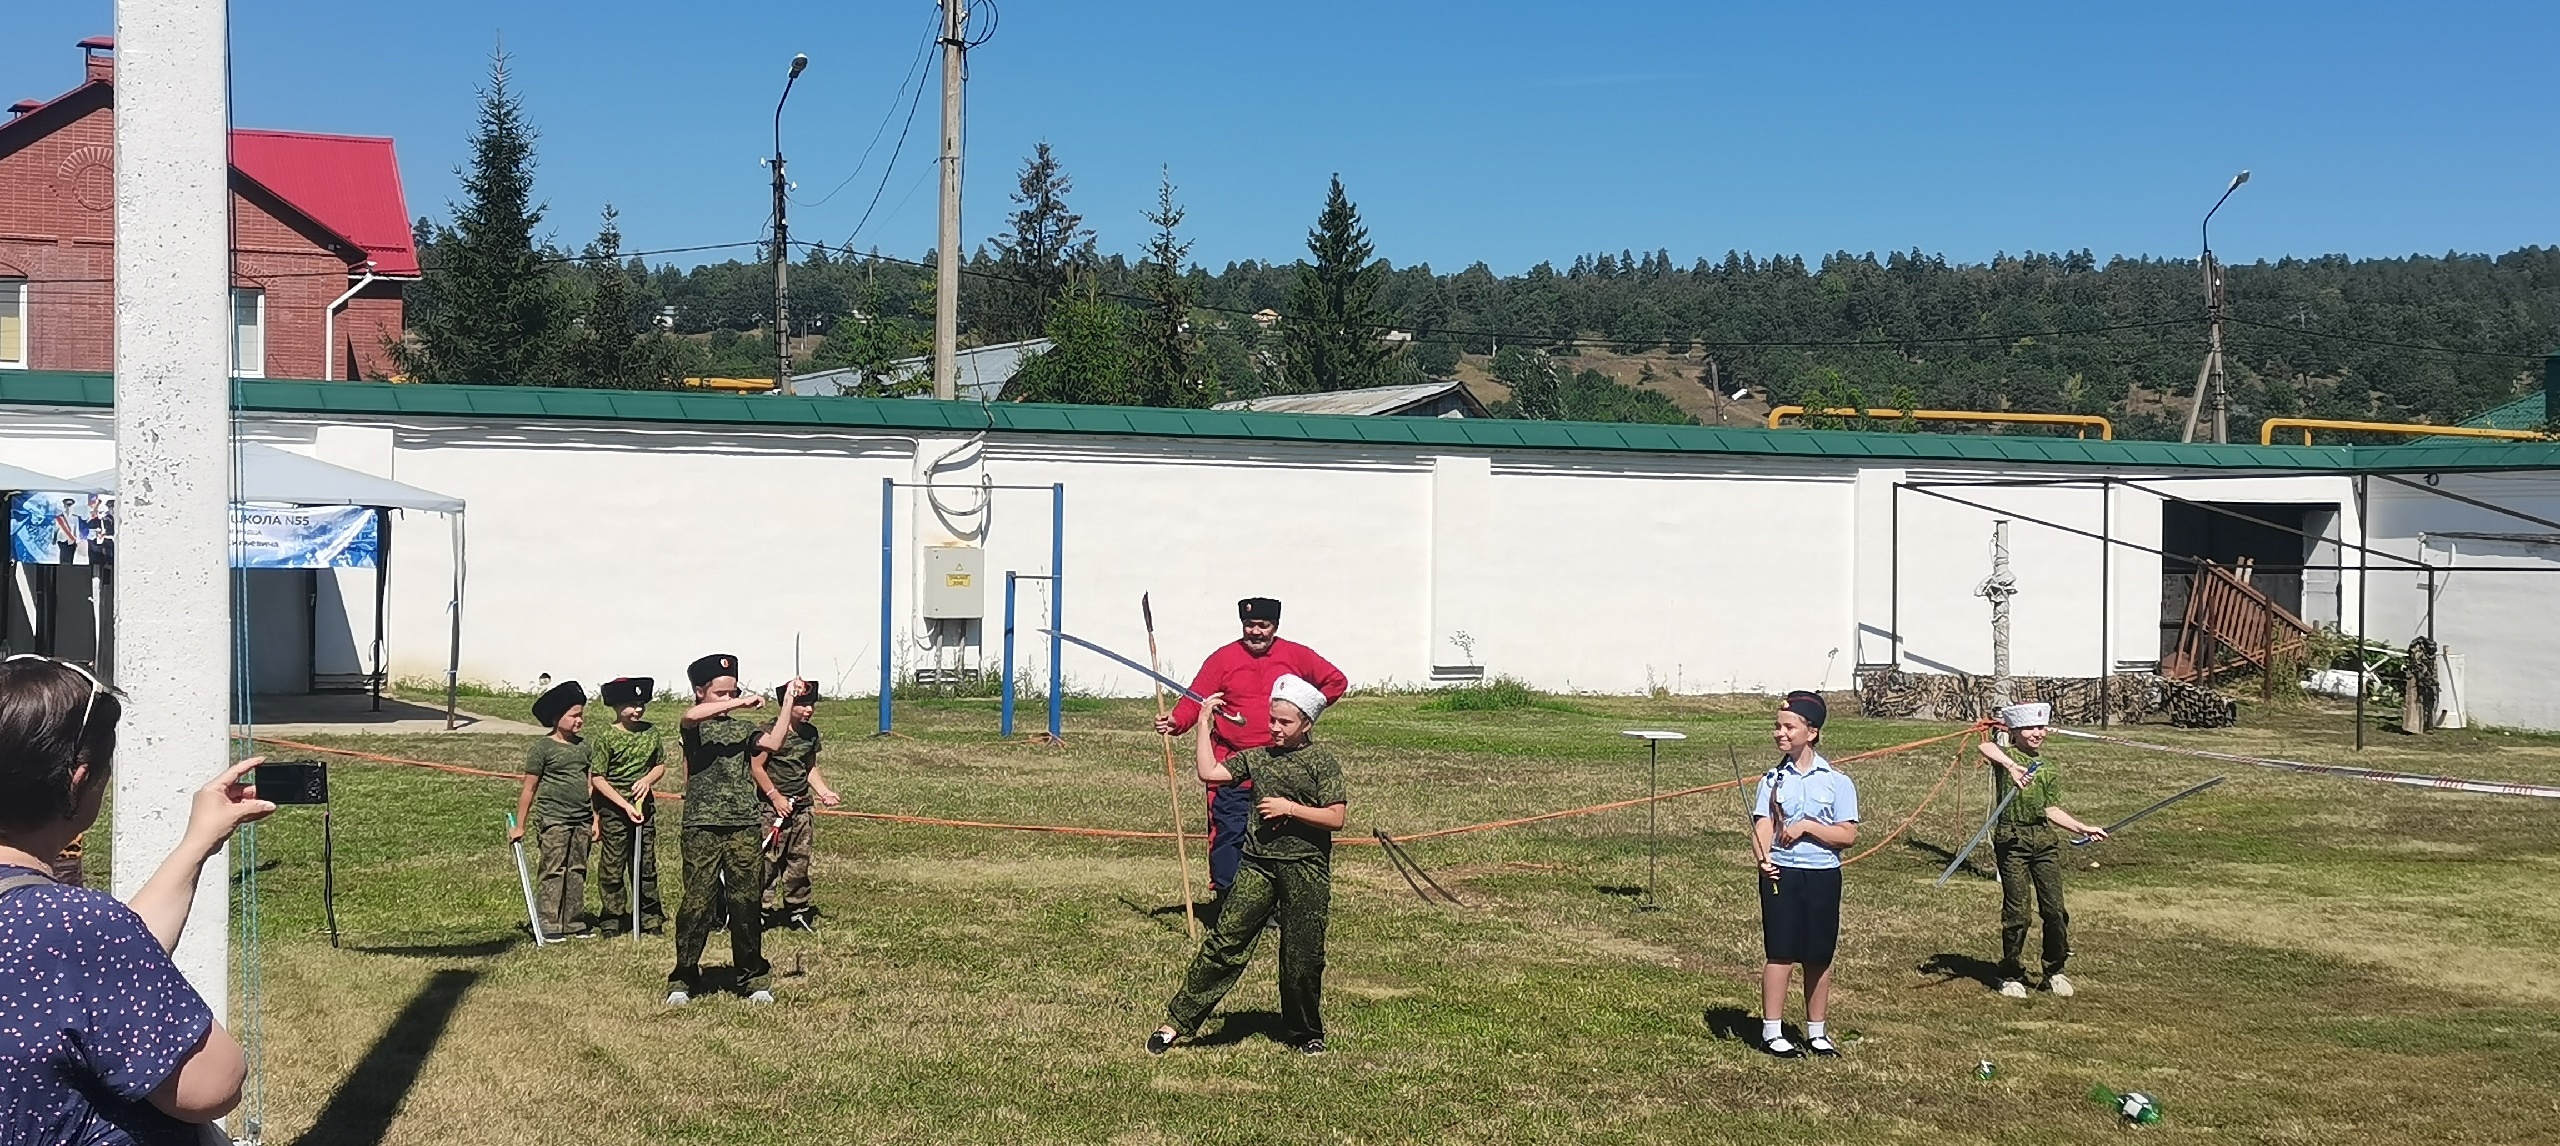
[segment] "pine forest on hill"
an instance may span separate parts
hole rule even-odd
[[[2204,289],[2197,261],[2037,252],[1960,264],[1918,250],[1804,257],[1733,252],[1680,264],[1666,251],[1597,253],[1504,276],[1479,263],[1454,272],[1384,260],[1338,178],[1314,217],[1303,257],[1204,268],[1191,261],[1176,186],[1167,172],[1155,206],[1111,238],[1140,246],[1136,256],[1101,253],[1098,234],[1071,205],[1074,182],[1047,143],[1022,163],[1009,211],[964,267],[960,319],[964,347],[1046,336],[1058,343],[1006,388],[1007,399],[1183,406],[1275,394],[1459,378],[1504,417],[1746,424],[1776,405],[1949,408],[2108,415],[2121,437],[2176,438],[2205,348]],[[597,238],[575,254],[539,240],[530,129],[499,59],[484,90],[473,160],[451,222],[417,221],[427,280],[412,287],[409,331],[395,351],[410,378],[657,388],[694,376],[773,377],[772,270],[762,257],[681,268],[623,252],[610,205]],[[2455,424],[2532,390],[2560,340],[2560,247],[2532,245],[2498,255],[2288,258],[2226,267],[2226,354],[2234,434],[2278,415]],[[821,242],[793,243],[790,297],[794,373],[854,367],[847,393],[905,393],[917,384],[886,368],[930,349],[932,263]]]

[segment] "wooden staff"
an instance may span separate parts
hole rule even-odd
[[[1196,941],[1200,936],[1191,880],[1183,818],[1180,811],[1180,797],[1174,744],[1171,734],[1159,733],[1164,750],[1169,805],[1182,877],[1185,915],[1190,938]],[[1141,606],[1149,643],[1151,667],[1160,675],[1161,667],[1149,594],[1142,593]],[[1165,689],[1160,680],[1155,683],[1154,695],[1159,720],[1166,714]]]

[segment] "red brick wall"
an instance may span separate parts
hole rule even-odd
[[[39,116],[58,125],[0,158],[0,277],[28,279],[30,368],[42,370],[110,371],[113,364],[113,118],[102,89],[89,89]],[[325,236],[259,190],[246,191],[234,180],[235,286],[265,290],[266,298],[266,377],[314,380],[323,376],[324,308],[351,285],[348,260],[327,247]],[[346,380],[351,362],[369,379],[390,374],[381,345],[402,326],[398,284],[376,284],[340,312],[337,323],[338,358],[332,377]]]

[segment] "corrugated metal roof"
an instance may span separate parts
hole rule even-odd
[[[359,247],[383,275],[414,278],[420,271],[392,139],[236,128],[232,133],[232,166]]]
[[[955,389],[960,400],[990,403],[999,399],[1003,388],[1029,359],[1050,350],[1055,344],[1047,337],[961,349],[955,355]],[[826,397],[840,396],[840,387],[858,384],[860,371],[854,367],[799,374],[791,378],[791,393],[805,396]],[[905,359],[889,363],[882,373],[890,380],[908,381],[930,373],[930,356]]]
[[[2560,444],[2457,439],[2374,446],[2270,446],[2086,440],[2056,437],[1842,432],[1478,419],[1381,418],[1121,407],[726,395],[533,387],[335,382],[243,381],[237,384],[243,406],[251,411],[361,417],[436,417],[747,425],[908,432],[980,432],[1317,442],[1463,451],[1523,449],[1818,459],[1884,464],[1962,462],[2052,467],[2350,472],[2429,472],[2560,469]],[[106,408],[112,405],[112,382],[107,375],[15,371],[0,373],[0,405]]]
[[[1465,385],[1455,379],[1441,382],[1311,393],[1273,395],[1216,404],[1212,409],[1274,413],[1290,413],[1371,416],[1390,413],[1433,400]]]
[[[2464,427],[2507,430],[2541,430],[2547,423],[2547,409],[2544,392],[2537,392],[2518,398],[2458,424]]]

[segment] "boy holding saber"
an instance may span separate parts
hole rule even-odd
[[[1992,766],[2003,769],[2018,791],[1994,824],[1994,854],[2002,885],[2002,951],[1999,994],[2011,998],[2028,997],[2022,960],[2031,908],[2042,924],[2041,950],[2045,987],[2058,997],[2072,997],[2076,988],[2063,971],[2070,955],[2068,914],[2065,907],[2057,827],[2099,841],[2108,837],[2105,829],[2081,821],[2060,805],[2060,767],[2040,754],[2051,724],[2051,704],[2030,703],[2007,706],[2000,714],[2015,746],[2030,762],[2023,765],[1989,739],[1978,744],[1978,751]]]

